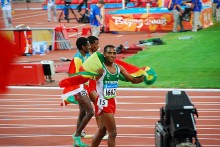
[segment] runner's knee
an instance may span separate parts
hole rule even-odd
[[[108,132],[109,133],[109,137],[114,138],[116,138],[117,134],[117,131],[116,130],[113,130]]]
[[[94,115],[94,110],[92,109],[91,111],[87,112],[87,114],[89,117],[93,117]]]

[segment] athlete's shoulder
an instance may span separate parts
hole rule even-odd
[[[80,54],[79,50],[78,53],[77,51],[74,55],[74,57],[78,57]]]
[[[119,73],[124,70],[125,70],[124,67],[118,64],[114,63],[116,67],[117,68],[118,68]]]
[[[82,56],[80,52],[79,51],[74,55],[74,59],[78,58],[81,59],[82,59]]]

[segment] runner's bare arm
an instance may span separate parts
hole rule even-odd
[[[97,70],[97,73],[100,75],[95,77],[96,81],[98,81],[101,77],[103,74],[104,70],[105,69],[101,68]]]

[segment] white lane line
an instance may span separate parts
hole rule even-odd
[[[153,144],[143,144],[145,145],[134,144],[130,145],[132,144],[127,145],[117,144],[117,147],[155,147],[155,145]],[[72,147],[72,145],[70,146],[71,145],[66,145],[56,146],[52,145],[54,146],[39,146],[42,147]],[[202,144],[206,147],[219,147],[219,145],[212,145]],[[3,146],[6,147],[37,147],[35,146],[31,146],[27,145],[29,146]],[[107,145],[98,145],[101,147],[107,147]]]
[[[55,99],[61,99],[60,97],[62,96],[60,95],[44,94],[18,94],[14,93],[12,94],[0,94],[0,96],[30,96],[45,97],[56,97]],[[142,99],[153,98],[162,99],[166,99],[165,96],[157,95],[159,96],[141,96],[137,95],[127,96],[119,96],[121,95],[117,96],[117,99],[125,98],[128,99],[126,98],[131,99],[135,98]],[[201,99],[205,98],[206,99],[210,98],[215,99],[219,99],[220,97],[220,96],[190,96],[189,94],[189,98],[191,99],[200,98],[198,99],[202,98]],[[28,98],[26,99],[23,100],[31,99],[35,99],[33,98]],[[37,98],[40,99],[47,99],[45,98]],[[14,100],[18,99],[22,99],[20,98],[17,98]],[[8,99],[11,100],[11,99],[12,98]]]
[[[59,99],[61,95],[57,95],[45,94],[18,94],[14,93],[12,94],[0,94],[0,96],[32,96],[45,97],[59,97]],[[28,97],[28,99],[29,99],[29,98]]]
[[[0,138],[12,138],[17,137],[15,138],[28,137],[53,137],[58,136],[56,137],[60,136],[58,137],[68,136],[72,136],[70,135],[64,134],[60,135],[52,134],[0,134]],[[155,138],[155,134],[118,134],[117,137],[122,138],[128,138],[126,137],[134,138],[140,138],[138,137],[146,138],[150,138],[148,137]],[[219,136],[220,134],[198,134],[198,136],[210,136],[208,137],[215,136]],[[216,140],[220,140],[219,138],[208,138],[212,140],[212,139]],[[203,139],[209,139],[207,138],[203,138],[197,137],[200,139],[198,140]]]
[[[16,12],[18,10],[43,10],[43,8],[15,8]]]
[[[123,144],[119,145],[117,143],[117,147],[155,147],[155,145],[150,145],[152,144],[148,145],[150,144],[146,145],[147,144],[142,145],[138,144],[134,144],[130,145],[131,144],[127,145],[123,145],[125,144],[121,145]],[[62,145],[58,146],[52,145],[54,146],[37,146],[40,147],[74,147],[71,145]],[[3,146],[6,147],[37,147],[35,146],[31,146],[27,145],[29,146]],[[101,147],[107,147],[107,145],[98,145]],[[209,147],[213,147],[215,146],[211,146]]]
[[[143,145],[138,144],[134,144],[132,145],[128,144],[130,145],[124,144],[118,145],[117,143],[117,147],[155,147],[155,145],[149,144],[151,145],[145,144],[141,144]],[[27,145],[29,146],[3,146],[6,147],[74,147],[71,145],[61,145],[53,146],[55,145],[51,146],[31,146]],[[107,147],[107,145],[98,145],[101,147]],[[211,146],[209,147],[213,147],[215,146]]]
[[[0,114],[4,114],[7,113],[5,114],[18,113],[34,113],[32,112],[37,113],[45,113],[52,112],[50,113],[63,112],[78,112],[79,110],[80,109],[76,109],[62,108],[61,109],[55,108],[54,109],[48,108],[38,108],[41,110],[37,110],[33,111],[35,110],[28,111],[24,109],[19,111],[18,110],[14,111],[13,110],[11,111],[3,111],[5,112],[0,111]],[[145,112],[159,112],[159,109],[129,109],[131,110],[123,109],[117,109],[118,112]],[[199,115],[201,112],[210,113],[219,113],[220,111],[220,109],[199,109]]]
[[[0,124],[0,128],[56,128],[63,127],[61,128],[68,127],[66,128],[72,127],[76,127],[76,125],[75,124],[71,125],[41,125],[25,124]],[[117,127],[122,128],[152,128],[152,125],[117,125]],[[97,128],[97,125],[89,125],[91,124],[87,125],[87,127],[93,128]]]
[[[69,124],[63,125],[37,125],[31,124],[33,125],[27,124],[0,124],[0,128],[27,128],[25,129],[34,128],[61,128],[68,127],[66,128],[72,127],[76,127],[76,125],[71,125],[73,124],[67,125]],[[130,125],[124,125],[126,124],[120,125],[118,123],[117,128],[133,128],[137,129],[140,128],[140,129],[145,128],[155,128],[155,125],[136,125],[138,124]],[[199,130],[204,130],[208,129],[213,130],[220,130],[219,125],[196,125],[198,131]],[[97,125],[93,125],[89,124],[88,126],[87,124],[88,127],[93,128],[97,128]]]
[[[0,115],[1,119],[0,117],[0,120],[24,120],[39,119],[37,120],[42,119],[69,119],[78,118],[78,116],[72,116],[68,115],[64,116],[66,115],[58,116],[48,116],[34,115],[35,116],[30,115],[32,116],[28,115],[25,116],[19,115],[20,116],[16,115]],[[134,116],[136,117],[130,116],[125,116],[117,117],[116,115],[116,118],[124,118],[139,119],[146,118],[150,119],[154,118],[159,119],[159,117],[155,116],[151,116],[147,115],[149,116]],[[198,118],[216,118],[220,117],[220,116],[201,116]]]
[[[38,117],[40,118],[0,118],[0,120],[8,121],[19,120],[27,120],[25,121],[31,120],[29,121],[42,119],[45,120],[76,120],[79,118],[77,117],[63,117],[55,118],[57,117],[52,118],[54,117],[48,118],[42,118]],[[136,119],[143,120],[158,120],[161,118],[157,117],[151,117],[145,116],[147,117],[116,117],[114,118],[121,119],[133,119],[134,121],[134,119],[138,120]],[[203,120],[208,121],[206,120],[215,121],[220,121],[220,118],[219,117],[211,118],[212,117],[208,118],[203,118],[204,117],[200,118],[196,118],[196,120]]]
[[[151,136],[154,134],[119,134],[116,136],[125,136],[123,137],[130,136],[137,136],[142,137]],[[53,136],[53,134],[22,134],[25,136],[41,136],[39,137],[44,136]],[[19,134],[0,134],[1,137],[1,135],[10,136],[19,136]],[[54,134],[54,136],[71,136],[73,135],[61,134],[63,135],[58,135]]]
[[[127,105],[163,105],[166,103],[164,102],[165,103],[161,102],[163,103],[159,102],[161,103],[154,102],[156,103],[151,103],[147,102],[149,103],[143,102],[144,103],[132,102],[134,103],[126,102],[119,102],[116,104]],[[193,104],[197,104],[197,106],[200,105],[208,105],[206,106],[211,105],[219,105],[220,103],[220,102],[193,102]]]
[[[8,86],[9,89],[21,89],[28,90],[26,89],[39,90],[63,90],[63,88],[57,87],[43,87],[29,86]]]
[[[0,117],[0,120],[24,120],[39,119],[37,120],[42,119],[44,120],[49,119],[74,119],[79,117],[77,116],[68,116],[70,115],[66,116],[19,116],[13,115],[15,116],[11,115],[0,115],[1,119]]]
[[[118,36],[114,36],[117,37],[123,37],[125,35],[116,35]]]
[[[30,12],[29,10],[28,15],[30,16],[34,14],[34,15],[39,14],[47,14],[47,12],[41,11],[32,11]],[[16,13],[14,16],[14,17],[27,16],[27,13],[19,13],[21,14]],[[30,22],[31,22],[31,21],[30,20]]]
[[[117,109],[117,111],[126,111],[124,112],[129,111],[142,111],[146,112],[151,111],[149,112],[154,111],[160,111],[157,109]],[[220,110],[220,109],[198,109],[198,112],[218,112],[219,114]]]
[[[33,102],[32,103],[34,104],[23,104],[26,102],[22,102],[22,104],[19,104],[17,101],[13,101],[18,103],[18,104],[13,105],[9,105],[3,104],[5,105],[0,105],[0,109],[2,106],[2,108],[7,107],[22,107],[26,106],[24,107],[33,106],[58,106],[59,104],[59,102],[53,103],[51,104],[52,101],[27,101],[27,103]],[[165,103],[134,103],[122,102],[118,102],[117,105],[140,105],[141,108],[141,105],[165,105]],[[203,102],[199,103],[197,102],[192,103],[198,107],[199,106],[204,106],[202,105],[209,106],[219,106],[220,104],[219,102],[209,103]],[[14,109],[12,108],[7,108],[10,109]],[[37,104],[35,103],[38,102]],[[62,102],[61,100],[60,102]]]
[[[25,111],[27,110],[19,111],[9,111],[7,112],[8,114],[13,113],[23,113],[21,114],[28,113],[32,113],[35,112],[40,113],[44,112],[42,113],[46,112],[44,113],[52,112],[50,113],[63,112],[74,112],[71,110],[61,111],[59,108],[58,110],[54,111],[56,110],[41,111]],[[0,112],[0,114],[4,114],[4,112]],[[78,110],[79,109],[75,110],[78,111]]]
[[[126,144],[128,145],[124,144],[123,145],[121,144],[117,144],[117,147],[155,147],[155,144],[142,144],[144,145],[136,144]],[[71,145],[64,145],[56,146],[52,145],[54,146],[39,146],[42,147],[74,147]],[[215,145],[201,144],[205,147],[219,147],[219,145]],[[6,147],[37,147],[35,146],[31,146],[27,145],[29,146],[3,146]],[[98,145],[101,147],[107,147],[107,145]],[[209,138],[204,138],[207,139],[209,140]],[[214,140],[213,138],[212,140]]]
[[[60,99],[61,95],[62,94],[57,95],[47,94],[35,94],[27,93],[27,94],[13,93],[14,94],[11,93],[7,94],[0,94],[0,96],[31,96],[46,97],[56,97]],[[164,99],[165,97],[160,95],[156,96],[143,96],[135,95],[133,96],[117,96],[117,98],[156,98],[154,97],[162,98]],[[208,98],[213,98],[211,97],[215,98],[219,98],[220,96],[208,96]],[[29,98],[32,99],[34,98]],[[207,96],[206,97],[207,99]]]
[[[36,108],[13,108],[3,107],[3,108],[6,113],[5,109],[9,110],[25,110],[25,112],[52,112],[50,111],[54,112],[52,111],[53,109],[54,111],[55,112],[60,111],[62,110],[63,112],[68,111],[77,111],[80,109],[76,108],[66,108],[68,107],[63,108],[61,105],[60,108],[38,108],[40,107]],[[142,111],[159,111],[159,108],[149,109],[140,109],[142,108],[136,109],[124,109],[118,108],[117,111],[125,111],[123,112],[131,111],[135,111],[133,112],[137,111],[139,112]],[[199,112],[211,112],[215,111],[220,112],[220,109],[198,109]],[[20,111],[7,111],[10,112],[20,112]],[[32,111],[26,111],[30,109]],[[38,110],[43,110],[41,111],[36,111]],[[35,105],[30,105],[33,106]],[[32,110],[37,110],[35,111]],[[47,111],[44,110],[49,110]],[[1,110],[0,113],[2,112]],[[77,106],[76,104],[75,106]],[[22,112],[24,111],[21,111]]]
[[[72,136],[72,133],[71,135],[63,134],[57,134],[59,135],[53,134],[23,134],[21,135],[28,136],[37,136],[41,137],[46,136]],[[141,137],[141,136],[145,137],[150,136],[148,137],[153,136],[156,134],[149,134],[151,133],[147,134],[148,133],[144,134],[132,134],[128,133],[130,134],[119,134],[116,136],[125,136],[123,137],[132,136],[137,136]],[[0,134],[1,137],[8,136],[18,136],[18,137],[22,134]],[[220,134],[199,134],[199,136],[220,136]],[[220,138],[215,138],[218,140],[220,140]]]
[[[30,116],[32,117],[28,116],[30,117],[26,116],[20,116],[16,117],[17,116],[0,115],[1,117],[5,117],[4,118],[0,118],[0,120],[27,120],[40,119],[40,118],[45,120],[50,119],[78,119],[78,116],[51,116],[46,117],[36,116]],[[155,116],[134,116],[136,117],[132,116],[119,116],[121,117],[115,116],[115,118],[126,119],[159,119],[159,117]],[[214,119],[220,120],[220,116],[202,116],[198,118],[195,120],[203,119],[207,118],[211,120]],[[9,117],[13,117],[15,118],[7,118]]]
[[[47,14],[47,12],[44,12],[40,11],[42,12],[36,11],[38,12],[34,11],[36,12],[29,12],[28,14],[29,16],[33,14],[35,15],[38,14]],[[27,14],[22,14],[24,13],[20,14],[17,14],[13,15],[13,19],[12,17],[13,21],[15,17],[27,16]],[[4,16],[0,17],[0,18],[4,18],[2,17]],[[1,20],[1,22],[3,21],[5,20]]]
[[[141,117],[129,117],[123,116],[125,117],[114,117],[117,119],[133,119],[148,120],[158,120],[161,118],[157,117],[147,117],[149,116],[143,117],[145,116]],[[8,121],[17,120],[32,120],[30,121],[35,120],[40,120],[36,118],[26,118],[18,119],[20,118],[15,119],[14,117],[14,119],[10,118],[0,118],[0,120]],[[200,121],[204,120],[205,121],[213,121],[217,122],[220,121],[220,118],[218,117],[214,117],[216,118],[196,118],[196,120]],[[66,118],[44,118],[44,120],[65,120],[63,119],[67,120],[72,119],[77,120],[78,118],[79,117],[74,117],[70,118],[64,117]]]
[[[15,119],[17,118],[1,118],[0,120],[28,120],[35,119],[40,118],[38,119],[42,118],[43,120],[50,119],[66,119],[64,118],[69,119],[78,119],[78,116],[68,116],[62,117],[64,116],[59,117],[53,116],[48,116],[48,118],[46,117],[37,116],[33,117],[27,118],[29,117],[22,118],[24,117],[20,118]],[[115,116],[115,118],[120,119],[159,119],[159,117],[153,116],[134,116],[136,117],[130,116],[122,116],[118,117],[120,116]]]
[[[41,101],[50,100],[54,100],[55,103],[57,100],[60,100],[60,98],[48,97],[44,98],[36,98],[38,99],[34,98],[24,98],[26,99],[22,98],[16,98],[10,99],[12,98],[8,99],[10,98],[5,99],[7,98],[3,99],[0,99],[0,102],[6,102],[4,101],[8,102],[12,102],[10,101],[15,102],[15,101],[18,102],[22,102],[37,101]]]
[[[17,20],[22,19],[31,18],[37,16],[47,15],[47,11],[46,13],[42,13],[38,14],[40,13],[33,15],[27,15],[22,17],[14,18],[13,19],[13,20]]]
[[[116,90],[123,91],[169,91],[176,90],[176,88],[119,88]],[[28,86],[8,86],[9,89],[28,89],[43,90],[61,90],[64,88],[56,87],[44,87]],[[195,91],[202,92],[220,92],[220,89],[179,89],[177,90],[186,91],[193,91],[197,92]]]

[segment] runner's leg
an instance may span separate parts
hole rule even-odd
[[[102,116],[98,116],[100,119],[97,119],[98,123],[97,121],[98,126],[98,130],[94,137],[92,141],[91,147],[98,147],[102,139],[105,135],[106,133],[106,129],[101,119],[101,117]],[[100,115],[102,115],[101,113]]]
[[[114,115],[115,114],[109,113],[105,113],[103,112],[101,116],[101,118],[102,122],[107,130],[108,134],[109,134],[108,138],[107,142],[108,140],[108,147],[115,147],[115,139],[117,135],[116,126]]]
[[[86,92],[80,92],[79,95],[79,100],[78,100],[80,107],[83,107],[85,109],[86,115],[83,117],[81,122],[77,128],[77,130],[75,136],[80,136],[82,131],[88,123],[93,116],[94,115],[94,111],[92,106],[90,100],[87,95]]]
[[[82,121],[82,120],[86,115],[86,111],[82,104],[80,102],[79,104],[79,113],[77,123],[77,127],[78,129],[80,125]]]

